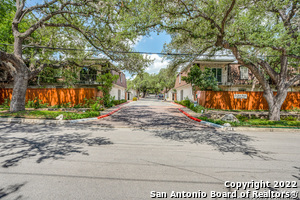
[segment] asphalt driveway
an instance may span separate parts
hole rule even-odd
[[[104,126],[121,127],[133,128],[144,129],[196,129],[206,127],[206,126],[201,124],[194,121],[188,118],[177,110],[180,106],[173,104],[169,102],[165,102],[156,98],[152,95],[138,101],[132,102],[123,106],[121,110],[108,117],[98,120],[84,122],[90,124],[96,124]]]

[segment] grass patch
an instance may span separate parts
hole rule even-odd
[[[58,116],[62,114],[63,114],[64,118],[62,119],[67,120],[69,120],[87,118],[96,117],[100,115],[100,112],[98,111],[91,111],[83,113],[66,112],[60,111],[42,111],[36,110],[38,111],[21,111],[14,113],[4,112],[6,113],[0,113],[0,116],[3,117],[25,118],[30,118],[49,119],[54,119]]]
[[[300,128],[300,121],[280,120],[282,121],[270,121],[266,119],[245,119],[239,118],[240,122],[228,122],[216,119],[210,119],[206,117],[198,117],[199,119],[210,122],[222,125],[225,123],[229,123],[234,127],[260,127],[279,128]]]

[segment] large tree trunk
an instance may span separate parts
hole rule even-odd
[[[146,94],[146,91],[148,90],[143,90],[143,97],[141,98],[145,98]]]
[[[269,120],[276,121],[280,121],[280,113],[281,107],[283,103],[286,98],[287,94],[287,89],[283,87],[279,87],[281,88],[278,88],[276,96],[274,96],[272,91],[271,90],[267,91],[264,92],[264,96],[268,103],[269,109]]]
[[[10,105],[10,112],[16,112],[25,110],[25,102],[26,92],[28,84],[29,76],[28,71],[27,73],[25,69],[24,71],[26,72],[17,72],[17,73],[14,78],[14,84],[11,102]]]
[[[15,35],[14,40],[15,38],[14,47],[14,55],[16,62],[14,68],[15,66],[16,72],[14,76],[13,75],[14,80],[14,84],[11,102],[10,103],[10,112],[16,112],[25,110],[25,103],[26,91],[27,89],[30,72],[23,60],[22,57],[22,43],[23,39]]]

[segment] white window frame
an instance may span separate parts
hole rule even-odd
[[[249,78],[249,69],[247,67],[241,66],[240,67],[240,79],[243,80],[248,80]]]

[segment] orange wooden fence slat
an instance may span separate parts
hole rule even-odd
[[[70,89],[60,88],[28,88],[26,92],[26,101],[36,99],[34,98],[38,97],[38,99],[42,100],[42,103],[48,103],[49,105],[50,106],[62,104],[71,102],[72,105],[76,105],[80,103],[84,103],[84,98],[88,99],[95,98],[97,93],[97,89],[93,88],[74,88]],[[12,94],[12,89],[5,88],[1,88],[0,91],[0,104],[4,103],[4,99],[10,98],[11,100]]]
[[[236,91],[200,91],[200,99],[198,99],[198,103],[203,106],[207,108],[221,109],[240,110],[268,110],[268,106],[267,102],[263,96],[263,92]],[[288,110],[294,108],[292,107],[300,108],[300,92],[289,92],[281,108],[283,110]],[[233,94],[247,94],[247,99],[235,99]]]

